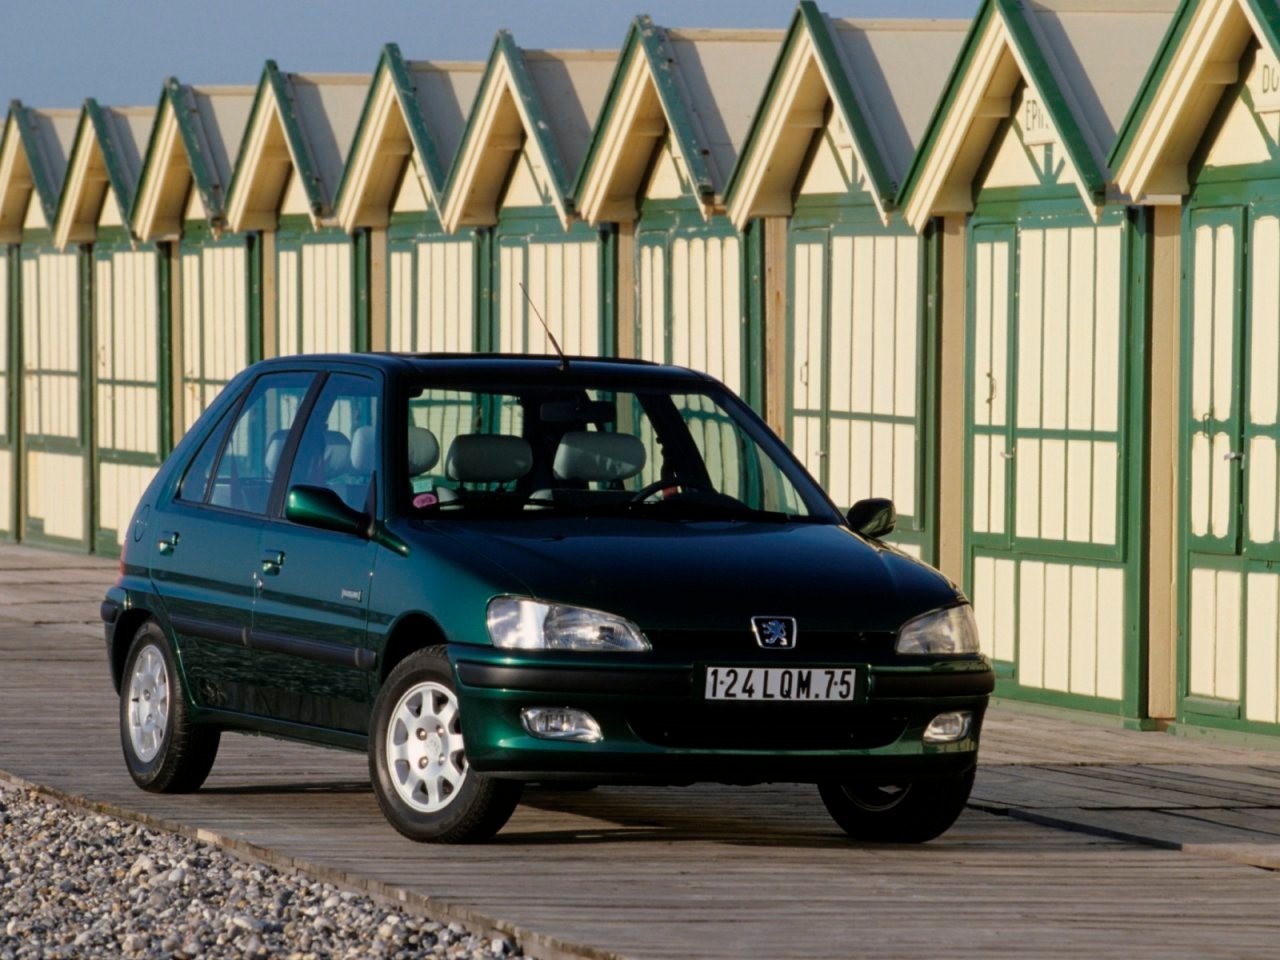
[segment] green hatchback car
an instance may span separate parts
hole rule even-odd
[[[390,824],[414,841],[461,842],[489,838],[508,821],[526,784],[814,782],[836,824],[863,841],[921,842],[945,832],[963,809],[973,782],[981,723],[994,680],[965,597],[939,573],[883,541],[896,522],[892,502],[863,500],[844,516],[753,411],[715,379],[684,369],[618,360],[483,356],[342,355],[270,360],[243,371],[204,413],[164,465],[136,508],[116,582],[102,604],[110,671],[120,698],[120,732],[127,770],[144,790],[197,790],[210,772],[224,729],[367,751],[374,792]]]

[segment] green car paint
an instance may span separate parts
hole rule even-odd
[[[122,558],[120,578],[103,603],[109,661],[118,691],[128,645],[144,621],[157,620],[172,645],[194,723],[366,750],[374,704],[392,668],[415,650],[445,646],[471,769],[493,778],[659,783],[924,779],[964,775],[973,769],[993,671],[981,654],[905,655],[895,652],[897,631],[915,617],[968,602],[941,574],[888,545],[858,535],[759,418],[715,381],[690,371],[635,362],[545,358],[363,355],[301,357],[260,362],[237,377],[181,441],[140,502]],[[405,445],[407,400],[427,387],[459,388],[495,384],[508,391],[599,391],[708,394],[739,423],[738,454],[746,465],[770,460],[797,492],[796,515],[696,513],[698,505],[629,509],[633,490],[612,490],[618,509],[598,515],[537,509],[495,515],[412,504],[421,495],[389,478],[408,476]],[[287,491],[284,472],[271,480],[263,515],[185,499],[184,477],[206,443],[218,444],[265,378],[287,376],[306,385],[280,465],[300,456],[305,419],[328,377],[367,378],[380,442],[363,512],[304,484]],[[497,648],[486,620],[489,601],[507,595],[605,611],[635,623],[650,645],[639,653]],[[851,671],[851,700],[800,703],[706,699],[708,669],[793,668],[806,684],[835,667]],[[603,734],[595,743],[541,739],[523,727],[520,712],[535,706],[586,710]],[[972,727],[956,742],[926,743],[923,730],[938,713],[970,710]],[[753,617],[794,618],[789,649],[766,649],[753,637]]]

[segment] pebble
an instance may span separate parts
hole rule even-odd
[[[264,865],[245,863],[213,846],[97,814],[86,814],[0,781],[0,801],[4,830],[0,832],[0,960],[59,960],[95,956],[200,958],[288,957],[300,960],[368,956],[376,937],[378,957],[474,960],[522,956],[519,946],[504,936],[486,940],[456,922],[447,925],[388,907],[387,903]]]

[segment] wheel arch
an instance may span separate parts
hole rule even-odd
[[[447,636],[437,620],[422,611],[411,611],[400,616],[393,624],[388,632],[377,673],[379,688],[397,665],[410,655],[420,650],[448,644]]]
[[[134,638],[145,623],[155,618],[152,611],[141,607],[132,607],[122,611],[114,625],[110,655],[110,665],[112,678],[116,693],[120,691],[125,663]]]

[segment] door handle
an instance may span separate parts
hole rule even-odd
[[[161,533],[160,537],[157,542],[157,547],[160,553],[164,555],[168,555],[172,553],[178,544],[180,539],[180,535],[178,531],[166,531]]]
[[[278,575],[285,561],[285,552],[277,550],[268,550],[263,553],[261,562],[262,572],[267,575]]]
[[[1229,451],[1222,456],[1225,461],[1233,461],[1242,462],[1245,458],[1245,453],[1238,451]]]
[[[1015,459],[1016,455],[1016,448],[1011,448],[1007,451],[1000,451],[999,455],[1006,461]]]

